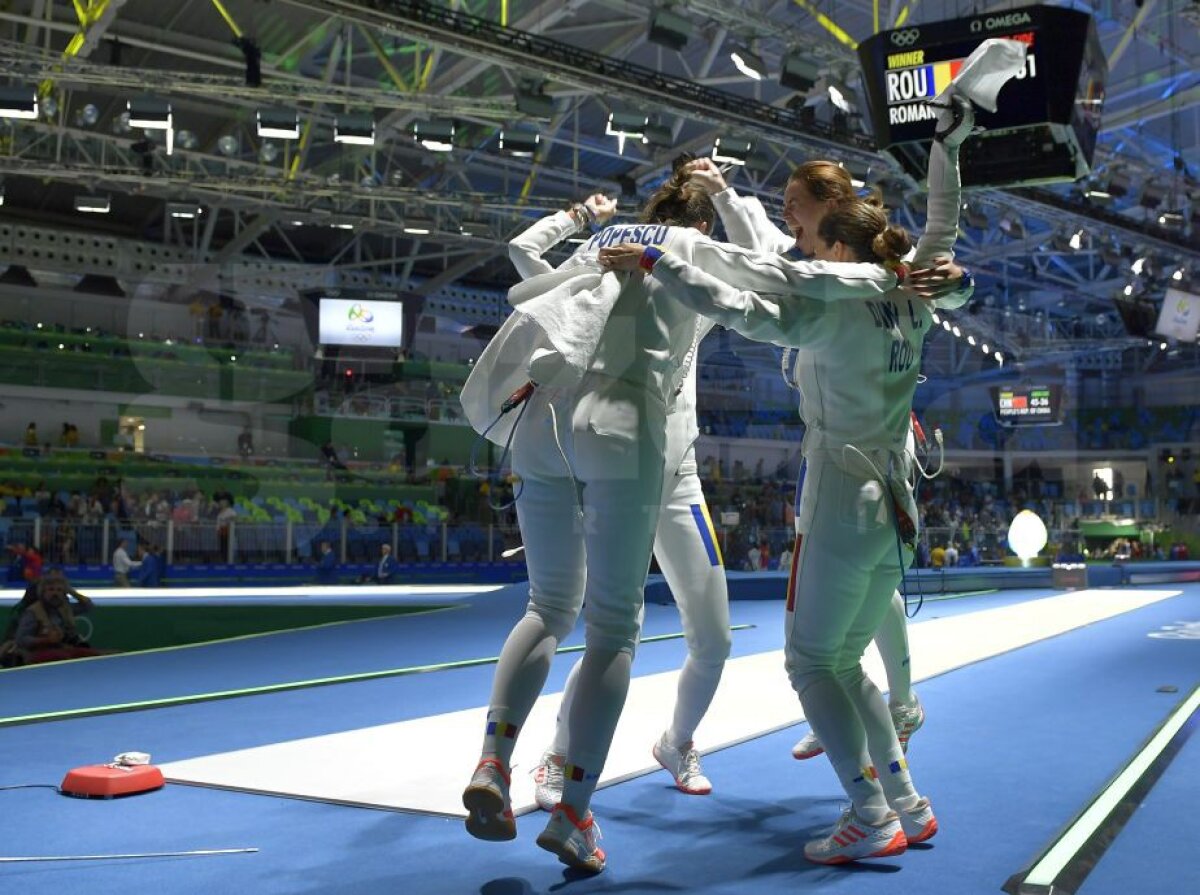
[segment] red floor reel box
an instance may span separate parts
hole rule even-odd
[[[73,769],[67,773],[60,787],[63,794],[81,798],[112,798],[137,794],[161,789],[166,783],[160,770],[149,763],[149,755],[142,753],[122,753],[109,764],[85,766]]]

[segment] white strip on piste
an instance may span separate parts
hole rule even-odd
[[[1144,747],[1079,817],[1066,832],[1037,863],[1022,882],[1022,887],[1052,886],[1058,877],[1136,784],[1200,705],[1200,687],[1196,687],[1184,702],[1171,714],[1163,725]]]
[[[175,762],[161,768],[172,781],[374,807],[462,816],[461,795],[478,758],[487,708],[482,707]],[[1102,590],[1080,591],[911,624],[910,634],[913,680],[921,680],[1177,596],[1178,590]],[[782,650],[729,660],[715,699],[695,738],[700,751],[711,751],[752,739],[803,721],[801,707],[785,676]],[[677,671],[634,677],[601,782],[605,786],[657,769],[650,749],[669,722],[678,680]],[[558,693],[541,696],[523,728],[514,757],[511,794],[514,810],[520,813],[534,807],[532,769],[551,740],[559,698]],[[875,681],[885,681],[875,647],[868,651],[867,671]]]
[[[138,588],[94,588],[82,583],[79,589],[93,600],[100,601],[116,598],[124,600],[212,599],[275,598],[283,602],[292,602],[298,599],[311,598],[349,597],[368,598],[383,596],[468,596],[490,593],[501,589],[507,585],[459,585],[451,584],[401,585],[317,586],[262,587],[208,587]],[[0,600],[20,600],[25,590],[0,590]]]

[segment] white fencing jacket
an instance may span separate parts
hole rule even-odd
[[[922,342],[932,323],[930,309],[898,290],[863,302],[819,303],[788,289],[750,291],[737,285],[733,276],[716,277],[671,252],[659,259],[654,275],[672,296],[696,311],[752,339],[798,348],[795,377],[802,395],[801,415],[806,425],[805,450],[851,444],[864,451],[879,450],[902,453],[909,428],[909,414],[918,376]],[[952,252],[961,200],[956,151],[936,142],[931,149],[928,226],[911,258],[918,265]],[[749,238],[758,246],[782,244],[777,227],[761,228],[766,215],[751,211],[740,218],[748,233],[734,232],[733,238]],[[961,305],[972,295],[969,288],[940,301],[946,308]],[[738,227],[736,214],[730,213],[725,222]],[[758,219],[758,235],[750,233]]]
[[[514,241],[512,256],[520,271],[534,274],[510,290],[509,299],[516,310],[482,354],[463,389],[462,402],[470,423],[482,433],[496,417],[502,400],[529,379],[552,389],[574,389],[572,428],[633,439],[647,422],[661,431],[682,381],[681,369],[701,327],[695,311],[674,299],[662,282],[635,274],[602,272],[596,259],[601,248],[619,244],[655,245],[682,263],[745,289],[792,294],[821,309],[844,299],[880,298],[895,286],[895,277],[879,265],[796,262],[714,241],[695,229],[645,224],[612,224],[597,233],[558,268],[548,270],[537,249],[549,239],[559,239],[575,226],[565,211],[541,220]],[[501,445],[512,426],[506,416],[486,436]]]

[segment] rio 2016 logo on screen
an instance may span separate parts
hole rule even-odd
[[[348,320],[353,322],[368,323],[374,321],[374,316],[370,310],[359,303],[354,303],[348,310],[347,314]]]
[[[402,347],[403,321],[403,304],[399,301],[373,301],[369,303],[355,299],[321,298],[319,302],[319,343],[326,345],[346,345],[362,347],[397,348]]]

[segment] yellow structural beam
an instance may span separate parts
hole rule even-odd
[[[411,88],[403,76],[391,61],[384,47],[369,29],[363,27],[358,29],[362,36],[366,39],[384,70],[397,88],[406,93],[411,92]]]
[[[824,28],[836,39],[843,44],[854,50],[857,46],[857,42],[843,29],[827,16],[821,12],[811,3],[806,0],[793,0],[794,4],[802,8],[815,18],[818,23]]]
[[[239,39],[243,37],[243,32],[220,0],[211,0],[213,6],[229,26],[235,37]]]
[[[904,6],[898,14],[892,26],[893,29],[902,27],[908,19],[918,4],[919,0],[912,0],[912,2]]]
[[[1138,10],[1132,21],[1120,38],[1117,45],[1108,57],[1108,70],[1111,71],[1115,68],[1117,63],[1127,50],[1134,36],[1156,5],[1156,0],[1145,0]]]
[[[90,0],[73,0],[73,4],[80,26],[80,31],[73,35],[63,52],[62,57],[64,61],[76,58],[88,43],[89,32],[105,15],[112,6],[113,11],[123,5],[125,0]],[[53,89],[53,79],[46,79],[39,86],[39,94],[46,97]]]

